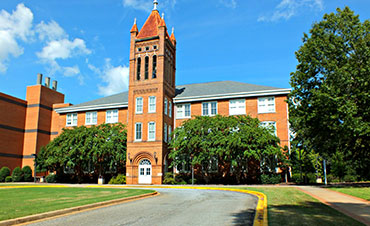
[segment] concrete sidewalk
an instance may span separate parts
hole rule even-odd
[[[365,200],[364,200],[344,194],[338,192],[332,191],[328,189],[310,186],[297,186],[297,188],[310,195],[322,202],[343,213],[365,224],[366,225],[370,226],[370,202]]]

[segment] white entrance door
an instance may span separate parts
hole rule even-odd
[[[139,166],[139,174],[138,181],[139,179],[139,184],[151,184],[152,176],[152,168],[150,160],[144,159],[140,161]]]

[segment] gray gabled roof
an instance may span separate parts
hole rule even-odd
[[[249,84],[240,82],[228,81],[220,81],[218,82],[198,83],[194,84],[182,85],[176,87],[176,92],[174,100],[174,103],[178,103],[198,101],[211,100],[230,98],[235,98],[253,96],[261,96],[285,94],[289,93],[291,89],[285,89],[267,86]],[[123,92],[117,94],[82,103],[65,108],[55,109],[59,113],[73,112],[80,111],[93,110],[114,108],[127,107],[128,103],[128,92]]]

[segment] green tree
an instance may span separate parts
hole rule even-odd
[[[207,183],[210,179],[209,176],[214,167],[215,163],[222,167],[218,172],[218,176],[222,176],[227,178],[234,174],[237,184],[246,179],[248,168],[250,162],[258,163],[264,173],[272,173],[277,165],[278,159],[283,157],[279,143],[279,139],[276,137],[271,129],[260,127],[260,120],[246,116],[222,116],[218,115],[214,117],[198,116],[193,119],[185,121],[182,126],[175,129],[173,133],[173,138],[170,143],[171,152],[169,156],[172,160],[172,166],[176,166],[184,164],[189,161],[193,167],[196,167]]]
[[[370,179],[370,172],[367,168],[370,164],[370,85],[370,21],[366,20],[362,23],[357,15],[347,7],[342,10],[337,8],[337,13],[325,14],[322,21],[315,23],[308,34],[304,34],[303,44],[296,53],[298,63],[296,71],[291,74],[291,81],[292,91],[288,100],[291,126],[296,136],[292,143],[297,149],[313,150],[328,160],[337,152],[342,153],[346,162],[364,179]]]
[[[28,182],[32,181],[32,170],[30,166],[24,166],[22,169],[22,170],[24,181]]]
[[[6,177],[9,176],[10,176],[10,172],[11,172],[9,168],[4,166],[4,168],[3,166],[0,170],[0,182],[4,182]]]
[[[63,175],[65,171],[72,171],[80,183],[86,171],[101,176],[110,170],[114,170],[125,164],[126,156],[126,149],[127,133],[124,125],[120,123],[115,124],[102,124],[98,126],[86,127],[85,126],[75,127],[72,129],[63,129],[61,134],[47,145],[41,149],[37,159],[38,170],[46,169],[49,171],[56,171],[57,175]]]
[[[11,177],[12,177],[12,181],[15,182],[21,182],[23,180],[23,176],[22,171],[20,167],[17,167],[13,169]]]

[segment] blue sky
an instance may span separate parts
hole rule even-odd
[[[36,73],[41,73],[58,81],[58,90],[66,94],[66,102],[76,104],[127,90],[128,76],[130,30],[136,17],[140,29],[153,7],[152,0],[43,0],[0,0],[0,92],[24,99],[27,86],[36,84]],[[169,33],[174,26],[177,43],[177,71],[176,85],[227,80],[285,88],[289,88],[289,78],[297,63],[294,53],[302,43],[303,32],[308,32],[314,21],[320,21],[325,13],[334,12],[337,7],[349,6],[363,20],[370,18],[370,1],[365,0],[202,0],[159,0],[159,11],[165,13],[165,18]]]

